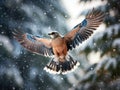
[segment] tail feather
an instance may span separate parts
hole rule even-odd
[[[74,69],[75,69],[79,66],[79,62],[78,62],[74,60],[73,60],[71,56],[68,56],[64,62],[59,62],[61,61],[57,62],[56,63],[56,59],[55,61],[54,58],[45,66],[44,70],[45,70],[50,73],[55,74],[61,74],[59,73],[64,74],[65,74],[69,72],[74,71]]]

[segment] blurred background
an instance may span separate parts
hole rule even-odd
[[[120,0],[0,0],[0,90],[120,90]],[[79,61],[81,65],[73,72],[66,75],[53,75],[48,73],[43,70],[44,66],[49,62],[49,58],[46,58],[42,56],[31,53],[22,47],[20,45],[17,41],[13,39],[12,30],[19,29],[25,32],[36,35],[40,35],[44,37],[48,37],[46,33],[53,31],[59,31],[63,36],[67,32],[71,30],[74,26],[82,21],[85,17],[88,11],[92,10],[93,7],[101,10],[105,12],[106,16],[103,24],[101,24],[97,31],[95,31],[93,35],[87,40],[69,53],[72,54],[73,58]]]

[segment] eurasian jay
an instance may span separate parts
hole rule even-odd
[[[68,54],[69,50],[71,50],[81,43],[87,39],[92,35],[94,30],[96,30],[103,21],[105,14],[101,11],[93,9],[90,13],[87,14],[85,19],[80,23],[73,28],[70,32],[63,36],[62,36],[57,32],[52,32],[47,34],[52,38],[44,38],[32,35],[27,33],[23,33],[23,32],[17,30],[13,32],[13,34],[15,38],[23,47],[32,52],[35,53],[46,56],[52,56],[52,58],[50,62],[45,66],[44,70],[45,70],[50,73],[57,74],[65,74],[70,71],[73,71],[77,66],[78,68],[79,62],[75,60]]]

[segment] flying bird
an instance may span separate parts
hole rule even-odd
[[[92,11],[87,14],[85,19],[80,23],[77,25],[69,32],[63,36],[56,31],[47,34],[51,37],[49,38],[45,38],[41,37],[26,33],[24,33],[19,30],[17,30],[13,31],[13,35],[14,37],[23,47],[32,52],[35,53],[45,56],[52,56],[51,59],[51,61],[45,66],[44,70],[45,70],[50,73],[55,74],[66,74],[68,72],[72,71],[77,67],[79,66],[79,62],[75,60],[68,54],[69,50],[71,50],[87,39],[92,35],[94,30],[96,30],[103,21],[104,19],[105,14],[102,11],[93,9]]]

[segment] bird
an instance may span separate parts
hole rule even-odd
[[[76,59],[75,61],[71,55],[69,55],[69,51],[74,49],[75,48],[80,44],[82,44],[83,41],[87,40],[100,25],[104,21],[105,13],[103,11],[96,9],[93,8],[91,11],[89,11],[83,21],[75,26],[71,31],[67,33],[63,36],[59,33],[57,31],[53,31],[49,33],[48,32],[49,39],[47,36],[47,38],[40,36],[33,35],[28,33],[24,33],[23,31],[17,30],[13,30],[13,37],[25,48],[33,53],[34,53],[48,57],[52,58],[51,59],[47,65],[44,68],[45,71],[50,73],[53,74],[66,74],[75,70],[80,64]]]

